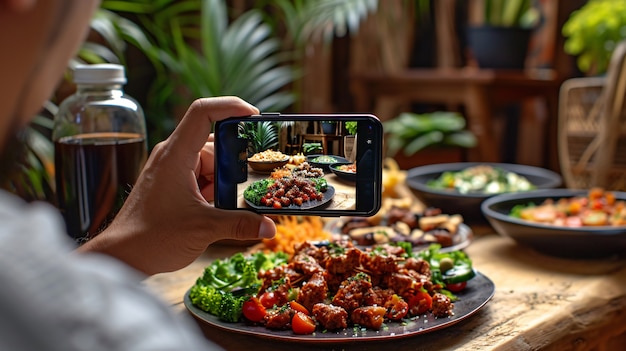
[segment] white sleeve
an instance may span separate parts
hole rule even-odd
[[[191,319],[174,313],[170,307],[148,292],[141,282],[143,276],[114,259],[104,256],[72,253],[74,244],[65,231],[62,219],[51,206],[44,204],[26,204],[8,194],[0,192],[0,294],[0,350],[87,350],[91,351],[144,350],[197,350],[220,349],[202,336],[197,326]]]

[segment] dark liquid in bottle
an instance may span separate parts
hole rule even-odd
[[[55,159],[58,205],[64,217],[69,235],[79,242],[89,239],[103,229],[113,218],[130,192],[147,158],[146,144],[142,135],[130,133],[94,133],[92,134],[83,134],[62,138],[55,142]]]

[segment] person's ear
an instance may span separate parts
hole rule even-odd
[[[16,13],[27,11],[35,5],[37,0],[0,0],[0,10],[4,9],[8,9],[9,11],[18,12]]]

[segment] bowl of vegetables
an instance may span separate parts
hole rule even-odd
[[[339,178],[349,182],[356,182],[356,163],[352,162],[340,162],[329,165],[330,171],[339,177]]]
[[[326,155],[317,154],[313,155],[307,155],[307,162],[314,167],[321,168],[326,172],[330,172],[329,166],[336,163],[349,163],[350,161],[343,157],[335,155]]]
[[[418,167],[408,170],[406,179],[406,183],[419,200],[423,202],[426,206],[439,208],[446,213],[462,215],[466,223],[487,223],[481,211],[480,206],[484,200],[498,194],[524,192],[539,189],[550,189],[559,187],[562,182],[561,176],[553,171],[537,167],[517,164],[498,163],[460,162],[452,163],[436,164]]]
[[[501,235],[509,237],[522,244],[549,255],[572,258],[603,258],[617,255],[622,256],[626,253],[626,193],[606,191],[600,189],[582,190],[560,189],[546,189],[522,193],[504,194],[491,197],[482,203],[481,210],[494,229]]]

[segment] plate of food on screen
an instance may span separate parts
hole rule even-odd
[[[276,169],[270,174],[270,177],[256,181],[249,185],[244,191],[244,199],[249,206],[256,209],[265,209],[269,208],[280,209],[301,209],[303,210],[322,206],[328,203],[333,197],[335,193],[334,187],[328,184],[324,176],[323,170],[312,166],[305,162],[294,168],[284,167]]]

